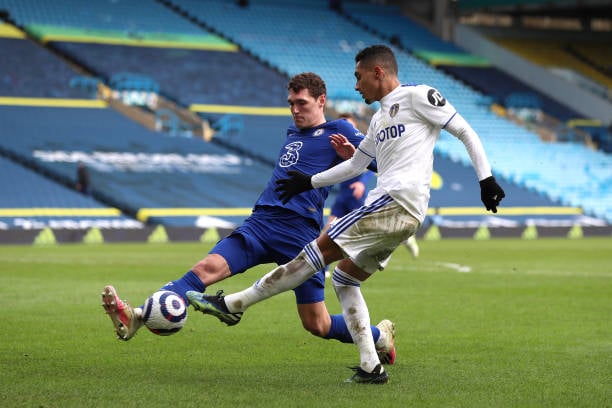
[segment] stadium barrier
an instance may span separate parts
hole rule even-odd
[[[158,225],[144,227],[140,229],[102,229],[95,227],[84,229],[53,229],[49,227],[32,229],[16,229],[0,230],[0,245],[51,245],[66,244],[145,243],[156,244],[174,242],[198,242],[213,244],[231,233],[232,228],[212,227],[208,228],[190,227],[177,227]],[[612,237],[612,225],[602,226],[549,226],[543,227],[534,225],[511,227],[489,227],[485,226],[458,228],[440,226],[433,224],[423,228],[417,232],[417,238],[421,240],[430,241],[445,239],[465,239],[484,240],[500,238],[513,238],[529,240],[547,238],[556,238],[579,239],[591,237]]]
[[[49,245],[82,243],[87,244],[122,243],[144,243],[193,242],[214,243],[231,233],[231,228],[212,227],[208,228],[188,227],[174,227],[158,225],[156,226],[146,226],[140,229],[102,229],[95,227],[84,229],[53,229],[49,227],[30,229],[14,229],[0,230],[0,245]]]

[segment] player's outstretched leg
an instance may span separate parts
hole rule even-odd
[[[242,312],[234,313],[229,312],[225,303],[224,298],[223,291],[219,290],[215,295],[206,295],[206,294],[194,291],[188,291],[186,294],[189,301],[195,310],[201,311],[202,313],[212,315],[216,317],[221,321],[225,323],[230,327],[239,323],[243,314]]]
[[[143,324],[142,315],[142,310],[139,308],[133,308],[128,302],[120,300],[114,287],[109,285],[105,287],[102,293],[102,306],[114,325],[116,334],[118,339],[126,341],[132,338]]]
[[[388,383],[389,379],[388,375],[386,371],[381,372],[382,370],[382,365],[378,364],[371,373],[367,372],[360,367],[349,367],[355,372],[353,376],[344,381],[347,383],[372,384],[384,384]]]
[[[395,333],[395,324],[389,320],[385,319],[378,323],[376,326],[380,331],[385,333],[384,340],[383,344],[377,347],[377,352],[380,362],[383,364],[393,365],[395,361],[396,357],[396,352],[394,343]]]

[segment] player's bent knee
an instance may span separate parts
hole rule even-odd
[[[316,321],[308,321],[302,320],[302,324],[305,330],[309,332],[313,335],[319,337],[324,337],[328,334],[329,328],[325,326],[322,322]]]

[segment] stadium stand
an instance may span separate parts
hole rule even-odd
[[[556,205],[554,200],[521,183],[504,183],[504,188],[507,196],[504,200],[504,209],[500,209],[500,214],[482,213],[473,198],[479,196],[479,191],[472,168],[456,162],[444,155],[436,154],[434,164],[435,173],[432,182],[429,217],[426,222],[442,227],[457,228],[476,228],[485,225],[491,228],[501,227],[501,229],[509,227],[513,228],[526,225],[543,226],[569,226],[577,224],[587,225],[591,224],[600,225],[604,223],[586,215],[577,207],[565,207]],[[454,140],[448,143],[459,144]]]
[[[386,34],[364,29],[363,23],[328,9],[327,0],[251,0],[248,7],[220,0],[92,1],[91,5],[71,0],[50,4],[41,0],[0,1],[0,7],[9,10],[11,18],[54,53],[47,53],[58,62],[58,54],[93,77],[116,89],[128,83],[160,94],[214,121],[216,133],[209,143],[168,129],[179,129],[178,125],[166,126],[175,119],[169,111],[159,111],[156,119],[167,118],[162,132],[146,129],[108,107],[70,108],[0,105],[0,120],[14,138],[0,141],[0,148],[19,160],[63,180],[74,176],[75,160],[82,159],[89,165],[96,191],[93,197],[136,216],[143,222],[177,226],[197,225],[199,217],[209,215],[238,223],[245,217],[267,179],[283,132],[290,120],[286,103],[286,77],[309,69],[319,73],[327,80],[330,100],[362,104],[352,77],[354,52],[367,44],[393,41],[404,82],[419,82],[437,86],[480,133],[498,174],[509,194],[506,205],[523,210],[490,216],[473,212],[478,191],[462,145],[444,131],[436,151],[436,169],[441,177],[432,194],[432,222],[448,225],[522,225],[535,222],[540,215],[550,221],[572,223],[598,223],[588,216],[596,216],[611,221],[609,156],[600,155],[577,143],[555,144],[541,142],[537,134],[491,112],[490,102],[507,94],[465,79],[475,72],[447,74],[434,65],[444,60],[462,61],[455,66],[477,69],[486,64],[476,56],[472,56],[409,23],[409,31],[424,41],[410,50]],[[65,84],[81,82],[84,89],[92,83],[69,68],[55,88],[60,92],[78,91]],[[310,24],[311,36],[292,36],[290,42],[278,32],[292,33],[295,13]],[[449,205],[470,208],[465,214],[445,214],[439,211]],[[67,8],[85,16],[78,21],[65,17]],[[567,163],[578,163],[572,177],[567,177]],[[171,22],[160,31],[158,21]],[[41,90],[57,79],[41,82]],[[29,40],[20,39],[24,43],[43,49]],[[541,97],[543,105],[553,103]],[[196,48],[199,39],[205,45]]]
[[[95,226],[102,228],[111,226],[115,228],[143,228],[141,223],[123,215],[118,209],[104,206],[91,197],[78,193],[74,189],[56,182],[4,157],[0,157],[0,184],[2,188],[2,198],[0,202],[0,229],[21,228],[30,228],[49,225],[56,228],[87,228]]]
[[[572,140],[587,140],[604,151],[609,151],[609,147],[612,143],[612,137],[605,126],[575,126],[574,124],[586,120],[587,124],[594,122],[572,109],[528,85],[519,79],[505,73],[492,65],[487,59],[473,55],[448,41],[444,41],[416,22],[401,13],[398,6],[380,7],[380,5],[357,2],[344,2],[343,11],[367,30],[378,33],[384,38],[408,51],[413,55],[449,74],[487,96],[482,101],[494,102],[506,108],[522,110],[526,108],[537,111],[547,116],[541,125],[547,127],[549,131],[560,134],[559,139]],[[578,56],[582,48],[601,51],[600,63],[606,65],[606,52],[597,41],[585,42],[573,41],[571,51]],[[565,51],[570,52],[570,46],[566,46]]]
[[[27,39],[15,38],[0,38],[0,58],[2,62],[0,70],[0,95],[14,97],[65,98],[88,98],[92,96],[78,88],[72,88],[68,86],[71,79],[79,74],[65,62],[54,56],[50,51]]]
[[[380,4],[354,1],[345,1],[341,10],[368,30],[376,32],[388,42],[402,47],[417,55],[421,52],[435,52],[439,54],[449,54],[453,56],[468,54],[465,51],[451,42],[442,40],[424,27],[412,21],[402,13],[400,6],[391,5],[382,7]]]
[[[51,3],[37,0],[28,0],[20,2],[0,0],[0,7],[9,10],[10,17],[42,42],[57,50],[111,85],[114,76],[123,73],[148,77],[159,84],[161,94],[185,106],[195,103],[212,104],[235,104],[238,99],[247,106],[285,106],[284,77],[237,51],[235,46],[152,0],[110,2],[103,0],[84,2],[72,0]]]
[[[567,47],[567,51],[584,61],[609,77],[612,78],[612,51],[608,43],[602,42],[598,42],[596,43],[589,43],[569,44]]]
[[[487,31],[486,36],[512,52],[545,69],[553,76],[561,78],[598,97],[609,101],[612,97],[612,77],[606,69],[607,64],[611,61],[609,47],[606,41],[600,37],[590,38],[586,37],[574,38],[563,33],[553,32],[547,37],[542,38],[540,33],[529,31],[521,33],[505,30]],[[587,133],[594,146],[608,153],[612,151],[612,131],[610,127],[611,123],[579,115],[573,112],[571,117],[552,105],[545,95],[540,94],[540,99],[544,99],[543,109],[559,119],[565,125],[560,133],[568,133],[570,141],[575,130],[579,133]]]
[[[76,162],[81,160],[89,167],[95,194],[115,203],[117,207],[134,214],[144,208],[223,208],[250,207],[264,186],[269,172],[269,167],[236,155],[214,144],[193,138],[172,138],[144,128],[110,109],[23,107],[0,106],[0,115],[5,133],[16,136],[1,141],[0,146],[14,155],[28,161],[32,161],[42,168],[66,178],[74,177]]]
[[[91,197],[77,193],[74,188],[75,180],[75,170],[64,179],[59,179],[44,171],[35,171],[5,148],[12,146],[22,137],[20,132],[14,133],[10,132],[6,121],[2,119],[2,147],[0,147],[0,184],[2,188],[0,203],[0,229],[9,229],[16,228],[29,229],[45,226],[68,229],[97,227],[104,228],[142,228],[143,224],[123,214],[118,209],[100,202]],[[77,72],[74,68],[48,50],[32,41],[21,31],[7,24],[0,24],[0,95],[1,103],[10,103],[19,105],[37,103],[65,98],[80,100],[90,99],[92,95],[67,85]],[[2,155],[18,160],[13,161]]]
[[[286,102],[285,79],[276,72],[265,67],[244,54],[236,53],[233,46],[227,50],[192,49],[184,44],[177,48],[164,48],[156,44],[144,47],[100,44],[105,38],[100,32],[115,34],[122,30],[128,32],[129,27],[135,26],[144,34],[155,27],[142,22],[136,9],[132,8],[118,10],[111,5],[108,9],[103,1],[95,3],[93,9],[80,3],[63,2],[52,7],[41,6],[39,11],[45,15],[39,19],[27,13],[27,3],[18,3],[13,17],[71,60],[75,61],[89,72],[99,74],[114,90],[119,92],[132,89],[157,92],[159,86],[169,90],[174,99],[182,101],[186,105],[192,103],[226,104],[237,101],[253,106],[265,104],[274,97],[276,106],[280,102],[285,110]],[[254,128],[259,132],[250,132],[244,147],[232,146],[232,130],[220,126],[219,141],[208,148],[230,154],[243,151],[250,157],[261,154],[259,162],[271,162],[269,144],[261,142],[279,134],[268,131],[262,124],[270,121],[270,116],[263,116]],[[106,177],[104,182],[96,184],[98,197],[115,203],[134,214],[141,208],[159,206],[151,202],[131,202],[112,192],[115,185],[109,186]],[[71,29],[70,36],[82,35],[73,28],[78,27],[98,30],[96,37],[79,38],[84,43],[54,42],[58,32],[57,27],[49,24],[57,24],[66,29]],[[84,110],[65,110],[59,115],[54,110],[52,116],[60,116],[65,120],[67,133],[78,127],[79,119]],[[92,21],[68,22],[62,20],[72,6],[89,15]],[[201,33],[202,29],[181,19],[181,24],[175,24],[172,29],[184,35]],[[70,74],[55,78],[61,90],[65,90],[68,82],[90,84],[86,77],[76,77]],[[156,14],[160,20],[176,18],[168,9],[156,7],[152,12],[147,5],[144,9],[145,14]],[[53,166],[52,171],[66,177],[70,171],[60,166]],[[127,154],[130,150],[120,143],[108,150],[115,149]],[[195,206],[194,202],[187,199],[180,202],[177,206]],[[287,113],[279,116],[283,128],[287,126]],[[144,67],[152,67],[151,76],[141,75]],[[193,224],[193,217],[176,217],[172,220],[188,220]],[[93,21],[106,13],[110,16],[102,21]],[[34,49],[49,52],[40,46],[31,44]],[[29,147],[19,153],[27,158]],[[251,198],[242,204],[250,206],[255,198]],[[278,144],[274,142],[272,155],[275,156]],[[38,8],[39,4],[34,1],[29,10]],[[71,44],[78,51],[73,54],[69,53]],[[176,139],[173,143],[184,144],[189,142]],[[91,119],[90,125],[98,120],[90,113]],[[114,132],[121,132],[121,125],[116,125]],[[14,132],[28,132],[15,126]],[[228,153],[220,145],[232,148]],[[65,93],[60,96],[69,98],[73,95]],[[239,188],[240,193],[244,194],[245,188]],[[32,69],[45,65],[38,63]],[[45,89],[46,82],[42,82],[41,88]],[[53,144],[63,145],[59,140]],[[204,167],[199,163],[199,172]],[[99,176],[94,168],[94,177]],[[16,94],[24,94],[19,89]],[[232,183],[222,183],[229,187]]]
[[[296,1],[288,2],[272,1],[250,2],[249,7],[243,8],[234,3],[219,1],[202,2],[190,0],[169,2],[214,31],[220,33],[257,58],[266,61],[272,66],[289,76],[305,71],[314,71],[322,74],[328,85],[328,92],[331,98],[342,98],[357,99],[358,95],[353,89],[353,82],[351,76],[345,73],[352,72],[354,51],[363,44],[381,40],[331,12],[327,7],[327,2],[318,0],[307,4]],[[292,35],[290,44],[279,32],[293,33],[296,29],[293,21],[297,12],[301,18],[314,24],[316,28],[311,28],[312,35]],[[266,21],[266,24],[252,24],[252,21]]]
[[[521,81],[494,67],[443,65],[439,66],[439,68],[451,74],[486,95],[492,98],[492,102],[497,103],[507,108],[512,108],[529,107],[539,109],[556,118],[562,121],[567,121],[572,119],[581,118],[580,114],[550,98]]]
[[[381,39],[339,15],[320,7],[292,2],[288,8],[275,1],[253,1],[245,8],[219,1],[172,0],[173,4],[257,56],[290,75],[313,66],[330,84],[330,98],[358,100],[360,96],[355,92],[346,92],[354,86],[353,79],[348,75],[353,69],[352,57],[360,44],[379,43]],[[401,79],[406,82],[435,84],[455,105],[483,137],[485,143],[496,159],[494,165],[499,171],[499,175],[549,197],[559,205],[565,205],[571,201],[569,197],[560,196],[557,185],[566,185],[568,190],[586,188],[573,180],[561,180],[552,185],[532,183],[528,187],[524,180],[540,171],[541,164],[537,161],[521,161],[521,154],[517,152],[516,158],[508,155],[508,144],[523,146],[527,143],[539,152],[543,150],[554,156],[557,150],[564,151],[563,145],[545,143],[540,140],[537,134],[497,116],[481,103],[487,96],[402,50],[398,48],[397,53]],[[277,36],[278,29],[288,25],[291,17],[298,10],[307,21],[321,22],[314,30],[316,38],[302,37],[294,38],[290,47]],[[609,193],[598,188],[594,193],[594,198],[585,200],[583,207],[587,214],[610,218],[612,211],[601,209],[600,201]],[[456,144],[446,142],[452,138],[444,134],[436,150],[440,154],[467,165]],[[571,149],[581,162],[580,157],[591,153],[589,148],[577,143],[571,143]],[[558,178],[563,172],[562,165],[557,163],[551,166],[550,174]],[[609,167],[607,155],[595,162],[594,166],[601,166],[603,174]],[[245,22],[263,18],[272,24],[253,27]],[[598,179],[597,186],[606,181]]]
[[[57,49],[78,61],[111,85],[111,81],[114,76],[124,72],[146,76],[159,84],[159,94],[186,107],[192,104],[206,104],[264,106],[286,106],[286,81],[284,77],[243,53],[223,51],[131,46],[73,42],[51,42]]]
[[[550,69],[566,69],[568,73],[575,72],[581,74],[595,83],[591,89],[607,98],[612,98],[612,78],[589,65],[568,51],[569,47],[581,49],[582,45],[576,42],[569,44],[563,41],[552,39],[542,39],[532,38],[528,40],[517,38],[492,38],[496,42],[529,60],[537,64]]]
[[[21,25],[26,26],[34,32],[38,32],[38,26],[43,29],[47,26],[60,27],[68,29],[82,29],[103,34],[107,38],[109,33],[121,32],[125,35],[142,36],[148,33],[159,33],[167,36],[173,33],[181,33],[197,35],[202,31],[185,19],[168,12],[164,6],[153,0],[120,1],[93,0],[85,2],[78,0],[63,0],[51,2],[43,0],[0,0],[0,9],[8,10],[10,17]]]

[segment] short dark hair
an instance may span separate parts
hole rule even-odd
[[[288,85],[288,89],[294,92],[298,92],[303,89],[308,89],[310,95],[314,97],[315,99],[322,95],[326,95],[326,85],[323,79],[318,75],[314,73],[310,72],[305,72],[296,75],[290,79]]]
[[[379,65],[391,73],[397,75],[398,73],[398,66],[397,61],[393,52],[387,45],[373,45],[363,49],[356,54],[355,59],[355,63],[360,62],[364,65]]]

